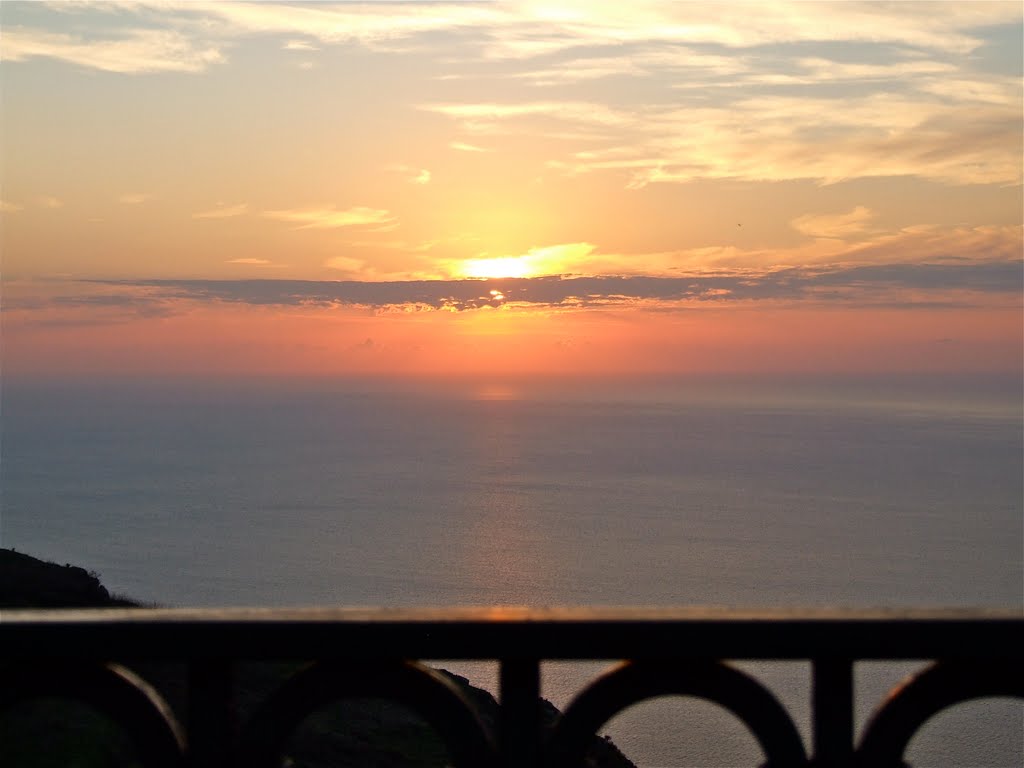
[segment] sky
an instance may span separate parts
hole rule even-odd
[[[5,2],[0,3],[0,227],[4,375],[485,375],[777,373],[1020,373],[1024,346],[1022,315],[1022,5],[1012,3],[534,2],[462,3]]]

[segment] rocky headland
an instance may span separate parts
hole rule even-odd
[[[378,700],[357,700],[326,708],[308,717],[294,735],[285,764],[293,768],[441,768],[449,763],[445,748],[433,731],[418,717],[398,705]],[[18,711],[0,712],[0,765],[45,768],[73,765],[83,768],[104,768],[136,765],[129,742],[108,722],[81,706],[45,701]],[[0,549],[0,621],[3,609],[136,607],[140,604],[127,597],[111,595],[96,574],[78,566],[46,562],[10,549]],[[304,663],[299,660],[289,663],[240,663],[237,670],[235,702],[243,721],[261,700]],[[180,663],[126,663],[155,686],[178,714],[185,710],[184,668]],[[473,685],[465,678],[440,669],[472,701],[486,724],[493,727],[498,717],[498,704],[491,693]],[[595,736],[588,761],[593,768],[636,768],[609,739]],[[560,713],[550,702],[541,699],[541,713],[544,729],[552,728]]]

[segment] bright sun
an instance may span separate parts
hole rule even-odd
[[[503,257],[468,259],[462,262],[461,271],[465,277],[476,278],[519,278],[533,276],[536,272],[536,266],[528,255],[513,257]]]

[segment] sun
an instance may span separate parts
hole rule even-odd
[[[532,247],[525,254],[490,257],[485,251],[474,258],[463,259],[455,262],[447,262],[449,274],[471,279],[504,278],[530,278],[578,273],[585,270],[595,246],[587,242],[574,242],[538,247]]]
[[[461,263],[460,268],[463,276],[469,278],[521,278],[534,276],[537,272],[536,266],[528,254],[521,256],[466,259]]]

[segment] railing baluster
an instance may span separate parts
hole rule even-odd
[[[816,768],[848,768],[853,765],[853,663],[850,659],[817,658],[812,661],[813,756],[812,763]]]
[[[188,752],[190,768],[230,768],[234,765],[233,754],[235,727],[232,688],[233,683],[231,662],[223,659],[203,659],[193,660],[188,667]]]
[[[204,609],[4,610],[0,628],[0,711],[37,697],[79,698],[125,727],[149,765],[181,767],[184,753],[191,768],[239,768],[257,764],[263,754],[272,766],[299,719],[271,730],[279,712],[375,691],[424,715],[445,741],[456,764],[476,768],[536,768],[564,753],[577,760],[606,721],[634,701],[667,694],[692,695],[723,703],[752,731],[773,766],[847,768],[903,764],[903,754],[918,728],[940,709],[975,697],[1024,696],[1024,616],[1019,609],[818,611],[808,613],[687,608],[621,609],[331,609],[206,610]],[[595,681],[570,703],[547,741],[542,733],[540,694],[541,660],[608,660],[640,656],[628,672]],[[810,661],[812,672],[812,759],[787,710],[759,683],[716,659]],[[858,661],[937,659],[938,663],[876,709],[858,748],[854,750],[854,664]],[[313,659],[313,674],[298,687],[288,684],[259,707],[240,736],[235,730],[234,673],[237,662]],[[492,717],[439,674],[410,663],[395,665],[395,658],[495,660],[500,664],[496,746],[485,724]],[[109,656],[161,664],[182,660],[188,665],[187,748],[178,721],[160,696],[128,670],[100,662]],[[276,752],[258,751],[268,730]],[[268,708],[273,717],[264,722],[259,713]]]
[[[500,660],[500,747],[506,768],[536,768],[540,763],[540,730],[541,726],[539,702],[540,690],[540,667],[538,659],[515,659],[505,658]]]

